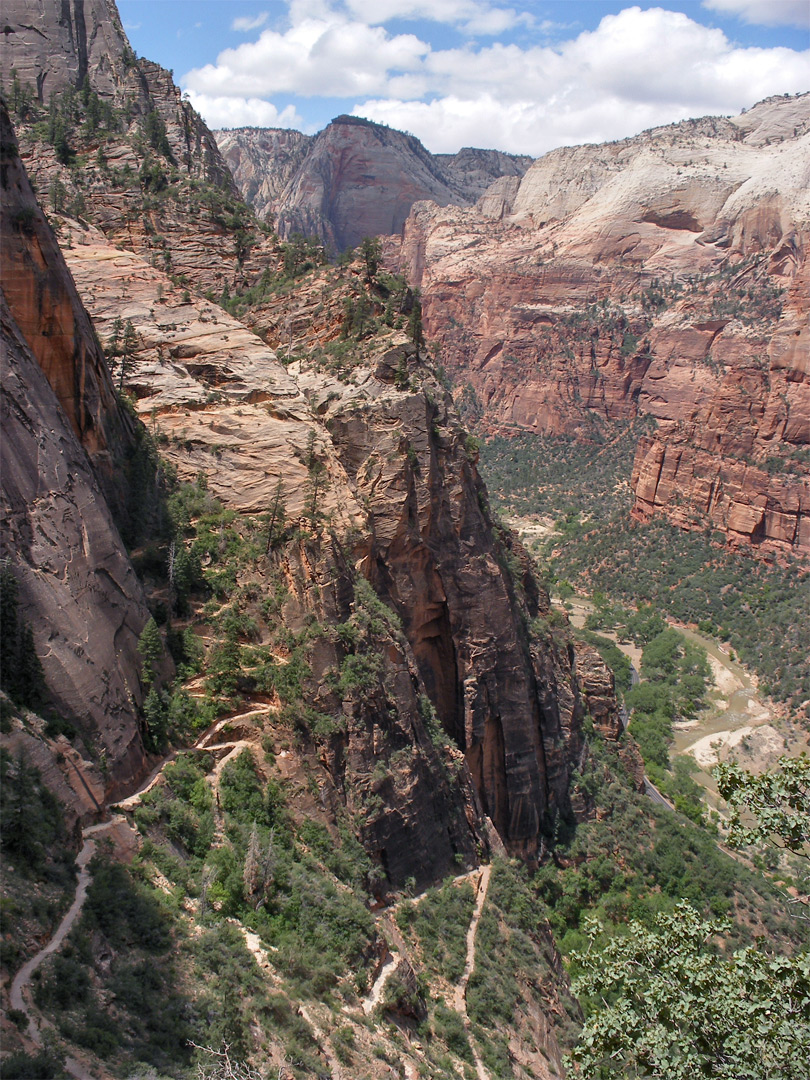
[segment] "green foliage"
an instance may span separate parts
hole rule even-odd
[[[656,635],[645,647],[642,656],[641,671],[646,681],[628,690],[625,696],[625,703],[631,715],[631,731],[647,766],[653,765],[661,769],[669,769],[669,748],[672,738],[672,724],[677,716],[693,716],[705,703],[705,695],[711,675],[705,650],[687,640],[675,629],[669,628]]]
[[[597,950],[602,928],[598,921],[587,922],[585,931],[590,947],[574,957],[582,972],[573,984],[575,992],[606,1003],[589,1018],[572,1055],[576,1074],[593,1079],[616,1075],[617,1067],[624,1076],[659,1077],[668,1080],[692,1080],[696,1077],[744,1077],[758,1080],[803,1080],[810,1068],[810,953],[791,958],[763,953],[753,946],[720,956],[712,940],[729,931],[729,922],[704,921],[687,902],[680,902],[673,912],[657,916],[653,929],[633,920],[625,936],[611,938]]]
[[[643,525],[629,520],[629,483],[635,446],[644,425],[637,423],[617,432],[615,424],[609,443],[595,430],[590,444],[567,439],[520,435],[512,439],[494,438],[482,443],[480,466],[496,509],[505,514],[550,514],[570,519],[563,545],[555,534],[543,545],[549,579],[567,578],[585,593],[602,592],[634,606],[652,605],[652,610],[685,624],[701,624],[706,631],[727,641],[741,661],[759,674],[762,690],[802,711],[810,695],[810,617],[806,568],[795,562],[773,565],[728,549],[711,532],[685,531],[658,520]],[[601,628],[589,619],[588,629]]]
[[[0,563],[0,686],[18,706],[38,710],[44,705],[46,698],[46,685],[41,663],[36,652],[31,628],[23,618],[19,610],[18,585],[15,575],[7,563]]]
[[[424,346],[424,338],[422,322],[422,311],[421,298],[418,290],[413,290],[412,299],[407,329],[409,340],[418,347]]]
[[[251,752],[245,748],[237,758],[226,765],[220,778],[220,796],[222,808],[237,822],[244,824],[255,822],[271,827],[279,821],[284,802],[284,798],[281,789],[277,783],[265,783],[263,787],[259,779]]]
[[[368,284],[374,282],[379,267],[379,263],[382,251],[382,245],[379,237],[366,237],[361,242],[359,251],[362,259],[365,265],[365,279]]]
[[[374,304],[365,293],[361,293],[355,296],[348,296],[344,302],[344,312],[341,324],[341,338],[360,341],[365,337],[376,332],[379,327],[374,317]]]
[[[317,528],[324,518],[321,501],[329,486],[327,468],[321,454],[316,447],[316,437],[314,427],[309,434],[304,459],[308,474],[305,489],[304,515],[312,528]]]
[[[137,648],[142,661],[142,680],[145,686],[151,688],[157,677],[157,669],[163,657],[164,649],[163,640],[154,617],[149,618],[139,638]]]
[[[15,859],[17,872],[33,878],[39,877],[51,866],[55,857],[72,865],[72,853],[66,849],[67,838],[61,805],[44,783],[38,770],[29,764],[21,751],[12,759],[4,749],[0,758],[0,843],[7,858]],[[57,876],[55,867],[48,872],[53,876]]]
[[[173,160],[170,146],[167,135],[166,126],[156,109],[152,109],[145,114],[142,123],[144,134],[150,147],[169,160]]]
[[[48,1050],[43,1049],[31,1054],[20,1051],[11,1053],[0,1060],[0,1076],[7,1080],[67,1080],[69,1075],[55,1056]]]
[[[780,757],[778,769],[755,776],[735,763],[720,763],[714,771],[720,795],[727,800],[729,808],[729,843],[736,846],[758,842],[772,843],[795,854],[810,858],[810,757],[805,752],[796,758]]]
[[[149,953],[158,955],[166,952],[171,943],[171,935],[167,917],[155,898],[145,887],[137,883],[122,864],[108,862],[95,855],[92,864],[93,875],[83,910],[81,924],[84,930],[101,932],[113,948],[120,949],[135,946]]]
[[[471,1046],[460,1014],[454,1010],[449,1009],[442,1002],[438,1002],[433,1010],[432,1024],[435,1035],[447,1046],[449,1050],[463,1060],[472,1064],[474,1061]]]
[[[430,889],[418,904],[404,904],[398,912],[398,923],[402,931],[416,936],[419,941],[422,959],[428,971],[440,975],[452,984],[457,982],[463,973],[466,955],[466,935],[473,913],[475,898],[472,887],[467,881],[459,885],[449,882],[438,888]]]
[[[291,281],[326,262],[326,254],[322,244],[314,237],[307,238],[298,233],[293,233],[287,242],[280,245],[284,277]]]
[[[613,933],[622,933],[627,921],[634,918],[649,924],[657,913],[671,911],[682,897],[699,906],[705,916],[724,915],[735,910],[743,927],[734,929],[735,940],[750,940],[749,922],[765,923],[771,935],[789,943],[795,936],[795,926],[783,916],[783,902],[775,888],[719,849],[713,836],[696,823],[655,804],[634,790],[620,760],[621,747],[593,739],[589,746],[589,764],[574,783],[591,797],[600,811],[599,818],[579,824],[572,836],[563,834],[556,847],[556,864],[544,864],[537,872],[532,885],[547,907],[549,921],[564,954],[585,945],[580,928],[586,915],[594,915]]]

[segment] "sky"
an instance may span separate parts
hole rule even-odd
[[[173,70],[175,80],[212,128],[248,126],[293,128],[313,135],[341,112],[360,116],[415,134],[431,152],[451,153],[467,145],[537,156],[559,146],[619,139],[658,125],[703,115],[733,115],[770,95],[810,91],[810,0],[688,0],[630,4],[603,0],[183,0],[117,0],[123,24],[136,53]]]

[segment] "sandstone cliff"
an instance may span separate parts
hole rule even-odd
[[[219,146],[233,173],[242,195],[261,216],[272,217],[282,238],[295,233],[316,236],[335,253],[356,246],[364,237],[399,233],[414,202],[428,199],[440,205],[470,205],[500,176],[522,176],[532,159],[498,152],[466,148],[455,155],[432,155],[414,137],[356,117],[340,115],[312,140],[297,134],[254,129],[216,133]]]
[[[313,137],[288,129],[241,128],[214,132],[218,147],[229,168],[241,195],[261,219],[273,223],[278,201],[300,167],[309,150]]]
[[[10,5],[3,60],[3,75],[26,169],[52,212],[68,211],[72,218],[97,224],[112,241],[146,253],[156,262],[190,284],[219,292],[251,269],[251,250],[263,240],[251,213],[238,197],[233,180],[206,125],[180,93],[168,71],[149,61],[135,57],[124,35],[114,0],[92,0],[71,5],[41,4],[32,23],[29,4]],[[81,153],[83,169],[71,168]],[[47,76],[37,81],[37,71]]]
[[[338,337],[345,285],[327,268],[333,305],[314,317],[324,290],[317,274],[268,307],[274,321],[255,316],[258,330],[272,334],[281,307],[302,331],[309,325],[312,347],[297,333],[296,346],[316,353],[285,370],[263,342],[214,304],[184,297],[177,286],[135,254],[111,248],[99,232],[91,232],[67,253],[79,287],[104,339],[117,313],[132,320],[139,340],[138,359],[127,379],[142,417],[166,440],[162,450],[186,481],[205,474],[207,490],[243,515],[266,512],[280,482],[288,518],[305,523],[311,491],[306,447],[312,437],[325,470],[319,507],[338,535],[351,535],[351,560],[400,618],[405,638],[394,649],[403,653],[395,666],[398,689],[385,691],[418,731],[422,722],[404,702],[426,694],[443,728],[463,752],[469,772],[456,793],[445,793],[451,818],[463,804],[474,837],[489,815],[510,851],[534,858],[557,813],[567,813],[569,776],[583,749],[580,725],[586,706],[577,672],[583,664],[603,687],[602,725],[611,738],[619,731],[610,675],[594,656],[577,660],[567,646],[540,628],[549,614],[548,602],[510,538],[494,536],[483,488],[448,396],[401,337],[355,345],[358,357],[347,374],[334,375],[317,359],[319,334]],[[387,806],[371,847],[383,851],[393,880],[437,874],[468,842],[420,838],[434,812],[426,810],[421,784],[436,785],[429,772],[413,791],[411,812]],[[323,539],[313,550],[285,555],[285,580],[312,582],[295,588],[300,620],[309,612],[328,624],[347,618],[351,577],[338,548]],[[372,751],[363,738],[347,747],[348,760],[369,761],[383,750]],[[340,665],[340,655],[327,648],[319,663]],[[396,749],[403,734],[379,735]],[[337,594],[323,583],[342,580]],[[354,281],[360,267],[340,272]],[[406,822],[389,836],[394,819]]]
[[[107,761],[107,790],[120,790],[139,775],[145,763],[138,713],[141,692],[137,639],[148,617],[141,591],[101,487],[124,519],[128,510],[119,469],[134,446],[132,423],[117,405],[104,358],[53,235],[35,201],[19,159],[7,116],[3,114],[0,193],[2,197],[3,303],[3,437],[2,442],[3,552],[17,579],[22,613],[31,627],[53,708],[76,725],[84,740],[84,752]]]
[[[588,436],[607,421],[651,414],[658,422],[657,438],[640,446],[634,474],[638,514],[665,511],[681,524],[714,525],[736,542],[807,555],[808,340],[806,318],[810,96],[771,99],[733,120],[708,118],[653,130],[620,143],[557,150],[533,164],[518,186],[499,181],[474,209],[417,204],[407,221],[396,261],[422,291],[426,329],[463,392],[490,426]]]

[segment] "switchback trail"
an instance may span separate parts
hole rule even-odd
[[[43,1045],[43,1029],[52,1027],[40,1014],[31,1000],[30,984],[34,974],[47,957],[59,949],[81,913],[92,878],[90,863],[97,847],[94,838],[126,822],[126,818],[119,813],[108,820],[82,829],[83,844],[76,861],[79,872],[75,895],[71,905],[48,943],[24,964],[13,980],[10,993],[10,1006],[23,1012],[28,1019],[27,1036],[39,1048]],[[238,751],[250,745],[244,740],[214,745],[205,745],[228,724],[265,714],[270,711],[267,707],[262,709],[253,709],[224,718],[206,730],[193,746],[172,751],[154,769],[135,793],[110,805],[107,809],[133,810],[146,793],[157,783],[164,769],[182,753],[195,750],[210,750],[229,749],[233,752],[219,762],[215,770],[215,784],[224,765]],[[95,1080],[94,1075],[77,1059],[69,1057],[64,1060],[67,1072],[78,1080]]]

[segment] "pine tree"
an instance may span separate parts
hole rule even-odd
[[[153,617],[150,617],[141,634],[138,643],[137,648],[142,660],[142,678],[145,686],[152,687],[156,677],[156,669],[163,655],[163,644],[159,629]]]
[[[321,497],[328,488],[328,482],[326,465],[320,458],[315,448],[315,429],[310,429],[304,461],[308,472],[308,478],[306,486],[304,513],[314,529],[323,517],[323,513],[319,510]]]
[[[366,269],[366,273],[365,277],[366,283],[371,284],[374,280],[378,271],[381,254],[381,240],[377,237],[367,237],[362,240],[360,247],[360,254],[364,261]]]
[[[284,491],[281,477],[278,478],[267,519],[267,537],[266,554],[270,555],[271,551],[281,543],[284,533],[286,517],[286,509],[284,501]]]
[[[157,751],[161,746],[165,738],[167,729],[167,702],[165,696],[152,685],[144,701],[142,709],[147,731],[148,742],[153,750]]]

